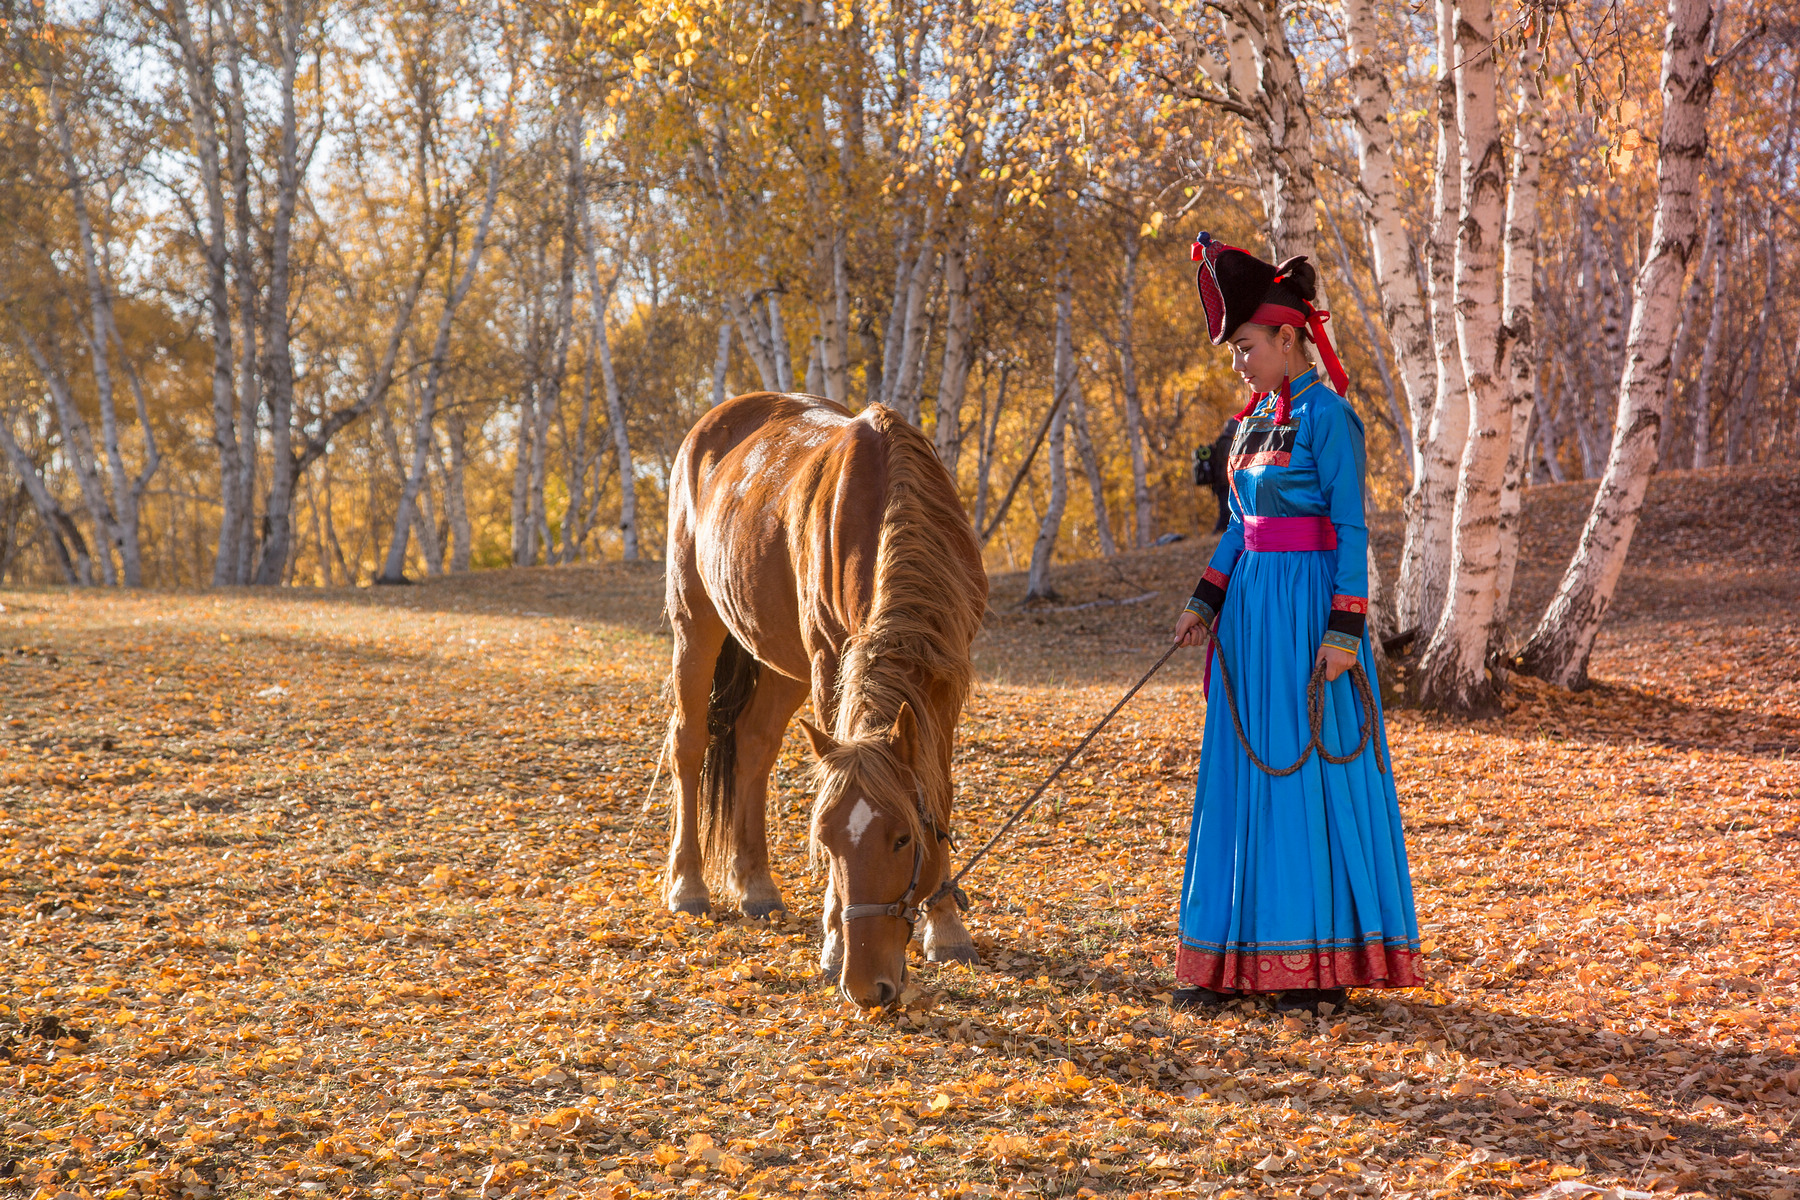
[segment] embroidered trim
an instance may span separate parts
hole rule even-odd
[[[1349,948],[1296,944],[1278,949],[1257,947],[1218,950],[1196,948],[1183,943],[1179,948],[1175,974],[1179,984],[1227,992],[1268,992],[1297,989],[1328,989],[1345,987],[1400,988],[1421,986],[1428,982],[1422,971],[1422,954],[1413,947],[1376,941]]]
[[[1284,451],[1265,451],[1252,454],[1231,456],[1228,463],[1229,469],[1235,471],[1267,466],[1287,467],[1291,462],[1291,453]]]
[[[1354,654],[1360,652],[1361,638],[1334,630],[1328,630],[1322,639],[1324,644]]]
[[[1210,625],[1216,617],[1216,611],[1208,604],[1195,595],[1188,601],[1185,607],[1186,611],[1193,612],[1201,616],[1203,623]]]
[[[1369,602],[1365,597],[1337,594],[1332,597],[1332,610],[1339,611],[1366,614],[1369,609]]]
[[[1229,582],[1229,577],[1215,568],[1208,566],[1201,577],[1203,582],[1211,583],[1223,589],[1228,588]]]

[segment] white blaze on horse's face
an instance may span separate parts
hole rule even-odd
[[[876,816],[875,810],[868,802],[866,798],[859,797],[848,817],[847,830],[852,848],[859,846],[864,835]]]

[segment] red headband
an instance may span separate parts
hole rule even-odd
[[[1342,396],[1347,392],[1348,378],[1324,330],[1324,322],[1330,318],[1330,313],[1318,310],[1308,304],[1305,312],[1283,305],[1264,302],[1252,315],[1250,323],[1277,327],[1287,325],[1307,328],[1319,349],[1320,357],[1333,388]]]

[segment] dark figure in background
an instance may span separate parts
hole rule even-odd
[[[1238,420],[1234,417],[1227,420],[1217,439],[1211,444],[1197,447],[1193,454],[1193,473],[1196,486],[1206,487],[1213,492],[1218,506],[1218,515],[1213,532],[1222,533],[1229,524],[1228,493],[1230,476],[1226,464],[1238,427]]]

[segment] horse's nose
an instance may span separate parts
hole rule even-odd
[[[887,979],[876,979],[854,989],[847,983],[841,984],[840,989],[846,998],[865,1008],[877,1008],[884,1007],[891,1003],[897,994],[897,987]]]

